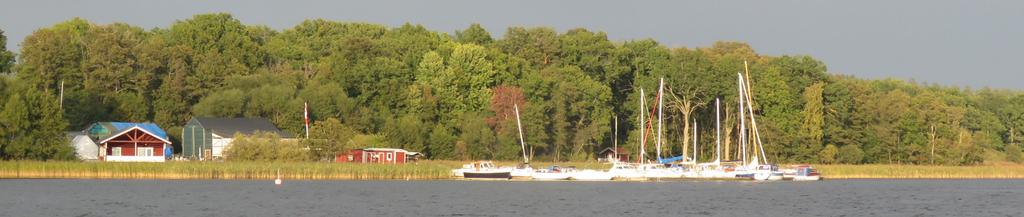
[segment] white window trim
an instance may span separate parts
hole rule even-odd
[[[154,154],[154,152],[153,147],[140,147],[136,149],[136,156],[153,156]]]
[[[112,150],[112,156],[121,156],[122,152],[122,148],[120,147],[113,147]]]

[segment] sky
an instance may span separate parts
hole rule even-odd
[[[200,13],[228,12],[247,25],[263,25],[279,30],[290,28],[307,19],[321,18],[335,21],[376,23],[395,26],[407,23],[420,24],[430,29],[452,33],[474,23],[481,23],[494,37],[500,37],[508,26],[551,26],[560,32],[579,27],[606,32],[611,40],[622,41],[652,38],[669,47],[708,47],[716,41],[741,41],[750,44],[758,53],[766,55],[809,55],[826,63],[830,73],[853,75],[860,78],[878,79],[891,78],[939,85],[977,88],[988,87],[1024,90],[1024,69],[1011,63],[1021,60],[1024,49],[1024,1],[805,1],[789,0],[767,1],[576,1],[526,0],[504,1],[463,0],[457,1],[403,1],[387,0],[365,1],[322,1],[302,0],[280,1],[255,0],[247,1],[81,1],[28,0],[0,2],[0,27],[8,37],[7,48],[16,52],[22,40],[34,31],[78,16],[97,24],[121,22],[146,28],[166,28],[178,20],[183,20]]]

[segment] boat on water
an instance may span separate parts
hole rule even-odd
[[[549,167],[551,168],[537,170],[532,173],[531,176],[533,180],[567,180],[571,178],[571,174],[575,172],[575,168],[563,168],[556,166]]]
[[[747,169],[742,172],[738,172],[735,177],[749,178],[756,181],[774,181],[783,180],[784,174],[776,165],[770,164],[762,164],[757,166],[750,169]]]
[[[506,168],[499,168],[494,165],[492,161],[479,161],[474,163],[466,164],[462,168],[453,170],[453,175],[463,177],[467,179],[484,179],[507,180],[512,178],[511,170]]]
[[[687,169],[680,166],[667,167],[666,165],[662,164],[642,164],[639,169],[643,173],[645,178],[651,179],[672,178],[682,178]]]
[[[612,175],[613,179],[624,180],[640,180],[645,179],[645,173],[638,168],[637,164],[629,163],[623,163],[614,163],[608,173]]]
[[[808,165],[799,165],[792,169],[785,170],[783,174],[783,179],[786,179],[796,181],[816,181],[821,180],[820,174],[812,167]]]
[[[613,179],[615,176],[611,173],[606,171],[592,170],[579,170],[570,174],[570,180],[589,181],[608,181]]]
[[[535,173],[535,169],[533,169],[529,164],[522,164],[515,167],[511,167],[507,168],[510,172],[513,179],[528,179],[533,177],[531,176]]]

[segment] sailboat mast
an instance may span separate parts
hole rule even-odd
[[[690,160],[692,161],[695,163],[696,163],[697,157],[697,125],[696,118],[694,118],[693,123],[694,123],[693,136],[693,158]]]
[[[514,106],[519,134],[520,139],[521,143],[522,152],[525,164],[529,164],[529,161],[525,147],[525,142],[522,129],[521,124],[518,106],[517,104],[514,104]]]
[[[761,160],[767,164],[768,162],[764,152],[763,146],[763,142],[761,140],[759,131],[757,127],[756,121],[752,107],[753,102],[752,97],[752,85],[750,81],[749,82],[750,77],[748,63],[747,61],[744,61],[744,66],[746,77],[744,80],[746,93],[747,105],[751,116],[752,128],[753,133],[756,140],[756,147],[755,151],[760,150]]]
[[[719,98],[716,98],[716,163],[720,162],[721,158],[720,153],[721,149],[720,120],[720,102]]]
[[[646,112],[644,104],[645,104],[645,99],[644,101],[645,95],[642,87],[640,90],[640,106],[639,115],[640,120],[639,131],[640,147],[639,154],[638,163],[643,163],[644,159],[645,151],[645,145],[646,129],[644,128],[645,124],[644,117]]]
[[[662,106],[663,98],[664,80],[662,77],[659,83],[658,97],[658,129],[656,142],[657,150],[657,158],[660,162],[661,158],[662,160],[661,155],[662,151],[661,146],[662,148],[662,131],[663,111],[662,113],[663,104]]]
[[[740,116],[740,135],[739,139],[741,147],[740,146],[741,152],[741,158],[744,165],[747,164],[747,139],[746,132],[745,121],[744,100],[745,95],[744,90],[744,84],[742,76],[738,72],[739,100],[739,109],[738,109]]]

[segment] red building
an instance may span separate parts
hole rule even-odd
[[[610,147],[603,150],[598,153],[598,160],[604,162],[612,162],[616,161],[621,162],[629,162],[630,156],[630,152],[622,148],[614,149]]]
[[[136,162],[165,162],[165,149],[170,146],[171,142],[165,138],[146,129],[140,126],[132,126],[108,137],[99,142],[100,150],[100,160],[107,161]]]
[[[412,160],[421,154],[417,152],[410,152],[403,149],[385,148],[367,148],[363,149],[355,149],[351,150],[347,153],[339,153],[336,157],[335,162],[369,163],[392,164],[403,164],[407,162],[407,160]]]

